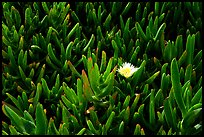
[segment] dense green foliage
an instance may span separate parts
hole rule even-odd
[[[62,2],[2,2],[3,11],[2,24],[2,118],[2,135],[9,135],[79,135],[83,134],[111,135],[125,134],[138,135],[196,135],[202,133],[202,48],[201,35],[202,23],[202,2],[108,2],[74,2],[70,3]],[[116,70],[125,62],[129,62],[139,68],[133,75],[127,79],[119,74]]]

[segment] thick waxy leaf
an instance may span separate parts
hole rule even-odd
[[[147,40],[147,38],[139,23],[137,21],[136,23],[136,28],[138,32],[145,41]]]
[[[7,113],[9,118],[11,119],[12,123],[17,129],[18,130],[22,133],[27,131],[25,131],[25,128],[23,124],[23,122],[20,116],[13,111],[12,109],[5,105],[4,107],[6,112]]]
[[[82,128],[77,134],[78,135],[83,135],[83,134],[86,130],[86,128]]]
[[[92,101],[93,100],[92,97],[94,95],[89,82],[88,79],[88,78],[84,70],[82,70],[82,74],[83,86],[83,92],[86,97],[89,101]]]
[[[180,75],[177,62],[175,58],[174,58],[171,63],[171,78],[173,89],[173,94],[174,92],[175,99],[182,113],[182,116],[185,116],[186,112],[185,103],[184,105],[184,100],[183,100],[181,91],[182,91],[180,80]]]
[[[46,115],[43,109],[43,108],[42,104],[38,103],[37,105],[35,114],[36,118],[36,131],[35,129],[36,134],[41,135],[46,135],[47,133],[47,128],[48,124]]]
[[[22,113],[23,111],[22,110],[22,106],[20,106],[19,102],[15,97],[8,93],[6,93],[6,94],[17,107]]]
[[[187,113],[182,122],[182,125],[184,129],[188,129],[189,127],[190,126],[195,122],[196,118],[200,116],[202,112],[201,113],[202,109],[203,108],[200,108],[196,109]]]
[[[164,108],[165,116],[167,123],[169,127],[174,127],[172,128],[176,129],[176,122],[174,118],[173,117],[173,111],[172,106],[168,97],[164,102]]]
[[[106,132],[108,129],[109,129],[112,123],[113,119],[115,115],[115,112],[113,110],[109,117],[105,125]]]
[[[138,124],[137,124],[134,131],[134,135],[141,135],[141,126]]]
[[[87,120],[87,124],[91,132],[95,134],[99,134],[99,133],[95,128],[90,120]]]
[[[134,85],[136,87],[139,81],[139,79],[140,79],[145,68],[146,63],[145,59],[141,64],[138,70],[134,73],[132,78],[132,82]]]
[[[70,61],[68,61],[68,64],[70,68],[73,73],[74,74],[79,77],[81,78],[81,75],[79,73]]]
[[[195,36],[194,33],[191,37],[191,35],[188,35],[187,39],[186,46],[187,55],[186,64],[192,64],[193,62],[194,53],[195,45]]]
[[[62,62],[61,64],[60,60],[57,59],[54,53],[53,48],[51,45],[51,43],[49,43],[48,46],[48,54],[51,60],[56,63],[56,65],[60,66],[61,68],[62,66]]]

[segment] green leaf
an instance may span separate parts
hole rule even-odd
[[[158,111],[157,110],[158,122],[161,122],[163,125],[164,121],[164,111],[162,111],[163,113],[162,114]]]
[[[106,80],[103,85],[107,85],[105,87],[100,90],[102,90],[100,94],[97,96],[101,98],[110,94],[113,89],[114,81],[114,72],[112,72],[107,76]]]
[[[23,106],[20,106],[19,102],[15,97],[14,98],[11,94],[7,93],[6,94],[17,107],[21,112],[23,112],[22,107]]]
[[[182,121],[182,126],[184,129],[188,129],[190,126],[191,128],[191,126],[201,114],[202,112],[202,108],[197,108],[199,109],[196,109],[192,111],[188,112]]]
[[[149,122],[151,125],[155,125],[156,120],[155,115],[155,102],[154,95],[154,91],[151,91],[150,95],[151,93],[150,98],[149,111]]]
[[[95,94],[99,94],[100,92],[98,85],[99,85],[99,77],[100,75],[98,65],[95,63],[94,62],[94,67],[92,67],[89,74],[87,75],[89,75],[89,79],[91,87],[93,90]],[[88,61],[89,63],[89,60]]]
[[[75,22],[79,22],[81,25],[81,22],[75,12],[76,11],[72,11],[71,14],[72,17]]]
[[[2,38],[2,42],[7,46],[11,46],[12,45],[9,39],[7,38],[3,35]]]
[[[111,43],[113,47],[114,51],[114,58],[116,58],[117,60],[119,53],[118,55],[119,51],[117,44],[113,39],[111,42]]]
[[[173,114],[172,106],[170,102],[169,97],[165,99],[164,102],[164,112],[167,123],[169,127],[173,127],[173,129],[176,129],[176,121],[174,121],[173,116],[172,112]]]
[[[97,113],[96,111],[90,109],[90,117],[92,122],[93,120],[93,124],[95,127],[99,127],[98,126],[100,123],[98,118]]]
[[[12,49],[9,45],[8,48],[8,55],[10,59],[12,68],[14,69],[12,70],[16,70],[17,66],[13,53]]]
[[[93,60],[90,56],[88,59],[87,65],[88,71],[88,75],[92,74],[90,73],[92,68],[93,68]],[[91,78],[89,75],[89,80]]]
[[[41,78],[42,84],[42,88],[44,92],[43,91],[44,96],[48,98],[49,100],[50,98],[50,91],[47,84],[46,80],[43,78]]]
[[[64,105],[63,104],[61,105],[62,109],[62,120],[65,125],[63,125],[67,128],[69,123],[68,118],[70,115],[70,113]],[[62,96],[62,99],[64,97],[65,99],[65,96]]]
[[[135,98],[130,108],[130,110],[131,116],[135,111],[135,109],[140,98],[140,94],[135,94]]]
[[[32,14],[32,10],[29,6],[29,8],[26,8],[25,13],[25,25],[27,26],[28,25],[32,25],[31,14]]]
[[[93,14],[91,14],[93,18],[94,24],[98,24],[98,20],[96,14],[96,10],[94,9],[90,12]]]
[[[106,123],[105,124],[105,128],[107,132],[110,127],[112,123],[113,119],[115,115],[115,112],[113,110],[109,117]]]
[[[189,64],[186,68],[184,80],[184,83],[188,81],[189,80],[191,80],[192,69],[193,69],[191,64]]]
[[[187,56],[187,52],[186,49],[180,57],[178,61],[178,65],[180,68],[185,61],[186,61]]]
[[[97,135],[99,134],[99,131],[97,131],[90,120],[88,120],[86,121],[89,128],[91,132]]]
[[[139,36],[140,34],[142,39],[143,37],[144,41],[147,41],[147,38],[145,34],[140,25],[137,21],[135,25],[137,30],[137,31],[139,34]]]
[[[184,102],[182,95],[182,89],[180,81],[180,75],[177,62],[175,58],[174,58],[171,63],[171,76],[172,86],[174,91],[173,91],[175,98],[176,101],[178,106],[182,113],[183,118],[186,114],[186,110]]]
[[[111,17],[111,12],[107,17],[104,23],[103,22],[103,26],[104,26],[106,30],[109,30],[112,16]]]
[[[79,102],[82,102],[83,100],[83,96],[82,95],[83,91],[83,87],[81,79],[78,78],[77,81],[77,95],[79,98]]]
[[[178,35],[176,39],[175,45],[178,51],[178,57],[182,56],[183,50],[183,39],[182,35]]]
[[[18,130],[21,132],[25,132],[25,128],[22,121],[21,117],[12,110],[12,109],[5,105],[4,107],[6,112],[7,112],[8,115],[12,122],[12,123],[17,129]]]
[[[82,128],[76,135],[83,135],[83,134],[86,130],[86,128]]]
[[[99,5],[97,15],[99,24],[101,24],[101,5]]]
[[[133,74],[132,79],[133,80],[131,80],[133,85],[135,86],[133,87],[136,87],[138,83],[142,76],[142,74],[145,68],[144,68],[146,64],[146,62],[144,59],[140,66],[138,70]]]
[[[42,104],[38,103],[37,105],[35,114],[36,118],[36,129],[35,131],[37,135],[46,135],[47,133],[47,128],[48,124],[46,115],[43,109],[43,108]]]
[[[28,109],[29,105],[28,104],[28,98],[26,94],[27,93],[23,91],[22,93],[22,97],[23,103],[25,109]]]
[[[149,26],[147,26],[146,29],[146,36],[148,40],[151,40],[152,38],[152,33]]]
[[[32,51],[37,52],[41,52],[42,50],[39,46],[35,45],[31,45],[31,47]]]
[[[187,57],[186,61],[186,65],[191,64],[193,63],[194,51],[195,46],[194,48],[195,44],[195,35],[193,34],[192,36],[188,35],[186,45]]]
[[[122,121],[119,126],[118,131],[118,135],[124,135],[124,122]]]
[[[141,128],[141,135],[145,135],[145,133],[143,128]]]
[[[22,117],[21,118],[21,119],[24,125],[26,132],[26,134],[34,134],[36,126],[35,126],[34,122],[27,120]],[[25,132],[24,131],[24,133],[25,133]]]
[[[24,82],[26,78],[26,76],[24,72],[20,66],[18,66],[21,77]]]
[[[12,10],[14,11],[14,16],[16,24],[16,27],[19,28],[20,28],[21,22],[21,17],[19,12],[16,8],[12,6]]]
[[[154,12],[155,10],[155,15],[158,16],[159,14],[159,2],[155,2],[155,8]]]
[[[165,16],[165,13],[163,13],[159,16],[158,23],[159,24],[161,24]],[[162,4],[165,5],[165,4],[166,3]]]
[[[141,135],[141,126],[138,124],[137,124],[134,131],[134,135]]]
[[[163,102],[164,98],[164,96],[162,92],[162,89],[159,89],[156,94],[155,97],[154,101],[155,99],[155,108],[159,107]]]
[[[202,60],[202,50],[200,50],[194,58],[193,60],[193,64],[194,66],[198,66],[199,62]]]
[[[69,42],[71,37],[75,34],[76,34],[76,32],[79,27],[79,23],[77,23],[70,31],[64,41],[66,42],[64,43],[68,43]]]
[[[81,78],[81,76],[74,66],[72,64],[69,60],[68,63],[68,64],[70,68],[73,73],[74,74],[80,78]]]
[[[66,96],[72,104],[77,104],[78,100],[77,102],[77,97],[74,91],[68,87],[66,83],[64,81],[63,83],[63,89]],[[71,106],[71,108],[72,108],[72,107]]]
[[[161,75],[163,75],[163,73],[166,73],[166,69],[168,65],[168,63],[167,63],[163,64],[163,65],[161,69]]]
[[[145,6],[143,11],[142,18],[146,18],[147,14],[148,10],[147,12],[147,6]]]
[[[10,135],[21,135],[15,128],[15,126],[9,125]]]
[[[166,73],[163,73],[161,80],[161,87],[159,88],[161,88],[163,93],[166,98],[167,95],[167,91],[169,86],[170,80],[169,82],[168,76],[170,76],[169,73],[166,77]]]
[[[164,129],[163,130],[163,125],[162,125],[157,133],[157,135],[166,135]]]
[[[188,109],[188,113],[199,108],[202,108],[202,103],[200,102],[192,106]]]
[[[120,26],[121,30],[124,30],[124,25],[125,27],[124,22],[121,14],[120,17]]]
[[[42,87],[41,83],[38,83],[37,86],[37,88],[35,96],[33,100],[33,104],[34,108],[36,107],[39,101],[40,97],[42,93]]]
[[[29,113],[33,115],[34,113],[34,108],[32,104],[30,104],[28,110]]]
[[[104,51],[102,51],[101,63],[100,68],[100,72],[101,72],[105,71],[106,63],[106,52]]]
[[[97,33],[96,31],[97,36],[96,34],[97,38],[96,36],[97,40],[98,41],[104,40],[103,34],[100,26],[97,27]]]
[[[50,118],[48,125],[48,129],[47,134],[52,135],[59,135],[59,133],[55,125],[53,118]]]
[[[48,54],[51,60],[55,62],[56,64],[57,65],[61,67],[62,67],[62,62],[61,64],[60,60],[57,59],[54,53],[50,42],[48,45]]]
[[[24,113],[24,118],[29,121],[33,123],[35,122],[32,116],[31,117],[31,113],[30,115],[29,112],[25,110]]]
[[[130,117],[130,110],[129,106],[128,106],[125,111],[123,121],[124,119],[124,123],[127,123],[125,124],[129,123]]]
[[[59,21],[60,23],[58,24],[60,24],[67,19],[66,18],[66,17],[70,8],[70,4],[66,4],[68,5],[64,4],[62,7],[62,10],[63,8],[61,15],[60,13]],[[66,6],[65,7],[65,5],[66,5]]]
[[[154,73],[151,77],[144,82],[147,84],[151,84],[158,75],[159,75],[160,71],[159,71],[155,73]]]
[[[109,60],[108,64],[104,73],[103,77],[105,80],[110,73],[112,66],[113,58],[112,56]]]
[[[54,87],[58,90],[59,90],[61,82],[60,84],[60,75],[58,73],[57,75],[55,83],[55,86]]]
[[[58,70],[60,69],[56,66],[56,65],[52,63],[49,56],[46,56],[46,60],[47,64],[53,68],[53,69]]]
[[[124,109],[128,107],[129,105],[130,99],[130,95],[128,95],[125,99],[124,103],[123,104],[122,109]]]
[[[92,101],[93,100],[92,97],[94,95],[89,82],[88,79],[88,78],[84,70],[82,70],[82,74],[83,86],[83,90],[84,94],[88,101]]]
[[[123,10],[121,15],[124,16],[126,15],[132,6],[133,3],[132,2],[128,2],[124,9],[125,10]]]
[[[39,83],[40,82],[42,77],[44,76],[45,70],[45,65],[44,63],[40,71],[40,72],[36,81],[36,83]]]
[[[42,6],[44,10],[46,13],[47,14],[49,14],[50,11],[46,3],[47,2],[42,2]]]
[[[132,55],[130,61],[131,63],[135,63],[137,60],[137,56],[140,50],[140,46],[137,46]]]
[[[61,41],[60,43],[59,39],[57,35],[58,35],[57,29],[56,31],[53,27],[54,32],[52,32],[52,37],[54,41],[54,44],[60,48],[61,46]]]
[[[201,86],[197,92],[196,92],[191,101],[191,105],[189,106],[192,106],[196,104],[200,101],[201,98],[202,100],[202,88]]]
[[[95,38],[94,34],[92,34],[90,39],[86,46],[84,47],[83,52],[86,52],[89,47],[91,48],[93,46],[95,39]]]
[[[153,37],[154,41],[159,40],[162,34],[163,32],[164,34],[164,30],[166,27],[166,23],[163,23],[159,28],[154,38]]]

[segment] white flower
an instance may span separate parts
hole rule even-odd
[[[134,67],[131,63],[128,63],[126,62],[121,65],[123,66],[120,66],[120,67],[117,71],[123,76],[127,78],[132,76],[134,73],[135,72],[140,68],[138,68]]]

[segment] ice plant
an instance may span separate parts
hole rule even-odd
[[[130,63],[124,62],[126,63],[121,64],[123,65],[121,66],[120,67],[117,71],[123,76],[127,78],[131,77],[134,73],[135,72],[139,69],[135,67]]]

